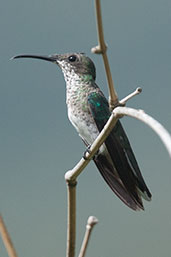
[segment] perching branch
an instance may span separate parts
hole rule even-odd
[[[105,125],[103,129],[98,136],[91,146],[89,150],[90,151],[86,153],[86,160],[83,158],[79,161],[73,169],[65,173],[65,180],[68,181],[75,181],[76,179],[82,171],[85,168],[96,153],[107,137],[108,136],[115,125],[118,119],[118,118],[122,117],[122,114],[118,115],[119,114],[114,114],[114,112],[113,111],[108,121]],[[137,88],[134,92],[130,94],[126,97],[119,102],[124,105],[128,99],[130,99],[141,92],[140,88]]]
[[[85,233],[84,240],[83,240],[81,248],[80,253],[78,257],[84,257],[86,252],[87,248],[90,238],[91,233],[93,228],[94,228],[94,224],[95,226],[98,222],[98,219],[96,217],[92,216],[91,215],[88,219],[86,227],[86,231]]]
[[[113,111],[108,121],[99,135],[91,146],[89,150],[90,151],[86,153],[86,160],[83,158],[79,161],[73,169],[67,172],[66,171],[65,178],[68,184],[69,180],[73,183],[75,183],[77,178],[79,175],[81,173],[91,160],[112,130],[116,123],[119,118],[125,115],[136,118],[136,119],[140,120],[146,124],[154,130],[158,135],[164,144],[171,158],[171,137],[170,135],[164,127],[157,121],[145,113],[144,111],[140,110],[136,110],[131,108],[125,107],[116,107]],[[72,209],[73,213],[72,214],[69,218],[70,220],[70,224],[75,224],[75,214],[76,212],[75,203]],[[140,93],[140,90],[135,90],[135,92],[131,94],[127,97],[122,100],[121,99],[121,103],[124,103],[129,99],[134,96],[138,93]],[[72,248],[76,246],[69,245],[73,242],[68,241],[68,247]],[[72,202],[72,197],[70,193],[70,190],[68,189],[69,198],[70,198]],[[75,227],[73,228],[69,227],[70,231],[75,231]],[[70,255],[68,250],[68,254],[67,257],[72,257],[75,255]]]
[[[109,91],[109,105],[112,111],[114,108],[114,107],[118,105],[118,97],[116,92],[114,88],[114,84],[113,82],[109,64],[107,54],[107,47],[105,43],[103,30],[102,19],[101,11],[100,0],[95,0],[96,14],[97,25],[98,37],[98,46],[92,48],[91,51],[94,53],[98,54],[102,54],[104,64],[107,78]]]
[[[99,135],[90,147],[89,152],[86,153],[86,160],[83,158],[79,161],[73,169],[69,171],[65,174],[65,178],[67,181],[71,180],[75,180],[77,177],[87,165],[93,157],[105,140],[107,136],[108,136],[119,118],[125,115],[128,116],[133,117],[143,122],[153,129],[158,135],[162,141],[166,148],[170,156],[171,156],[171,137],[169,133],[160,123],[150,116],[146,114],[143,110],[137,110],[132,108],[124,107],[116,107],[113,111],[108,121]]]
[[[6,227],[2,217],[0,214],[0,233],[4,244],[8,253],[9,257],[17,257],[17,254],[12,243],[12,241]]]
[[[68,171],[65,175],[66,182],[67,181],[75,181],[76,179],[80,174],[83,170],[88,164],[96,153],[107,137],[108,136],[115,125],[119,117],[118,116],[118,115],[112,113],[108,121],[105,125],[103,129],[98,136],[91,146],[88,152],[86,152],[86,160],[85,158],[81,158],[81,159],[72,170]]]

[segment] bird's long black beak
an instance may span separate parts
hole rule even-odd
[[[55,63],[57,63],[58,57],[58,55],[43,56],[37,55],[18,55],[11,58],[12,59],[27,58],[31,58],[44,60],[49,61]]]

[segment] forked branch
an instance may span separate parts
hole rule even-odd
[[[108,121],[99,135],[91,146],[89,150],[90,151],[86,153],[86,160],[83,158],[79,161],[73,169],[69,171],[65,174],[65,178],[67,181],[70,180],[75,180],[79,175],[82,171],[88,164],[105,140],[107,136],[108,136],[115,125],[117,120],[124,115],[136,118],[136,119],[140,120],[146,124],[154,130],[160,138],[165,146],[171,158],[171,137],[168,131],[156,120],[147,114],[142,110],[137,110],[132,108],[124,107],[116,107],[113,111]]]
[[[65,178],[67,182],[72,181],[70,182],[75,183],[77,178],[79,175],[81,173],[91,160],[112,130],[116,123],[119,118],[125,115],[128,116],[133,117],[143,122],[153,129],[157,134],[160,138],[165,146],[171,158],[171,137],[169,133],[167,131],[160,123],[150,116],[145,113],[144,111],[126,107],[116,107],[113,111],[108,121],[99,135],[91,146],[89,150],[90,151],[86,153],[86,160],[83,158],[79,161],[73,169],[69,171],[65,174]],[[74,219],[76,210],[74,204],[74,208],[72,208],[73,214],[69,217],[71,224],[75,224],[75,220]],[[132,97],[138,93],[137,89],[135,92],[131,94],[127,97],[122,100],[121,103],[124,102]],[[75,244],[75,240],[71,241],[70,243],[68,240],[68,248],[69,246],[73,249],[75,246],[70,245],[73,242]],[[73,257],[74,255],[69,254],[69,250],[68,253],[67,257]],[[69,230],[68,231],[72,232],[72,228],[71,227],[67,229]],[[75,226],[73,229],[74,233],[75,233]],[[74,238],[76,234],[73,234]],[[73,216],[73,221],[72,223],[72,218]],[[71,198],[71,194],[69,197]]]

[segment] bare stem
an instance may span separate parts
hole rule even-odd
[[[90,147],[89,152],[86,153],[86,159],[82,158],[76,165],[73,169],[65,173],[65,180],[68,181],[72,180],[76,180],[76,179],[82,171],[88,164],[96,153],[107,137],[108,136],[115,125],[118,119],[118,118],[122,117],[122,115],[114,114],[112,113],[108,121],[105,125],[103,129],[99,135]],[[121,105],[126,103],[126,101],[127,101],[141,92],[141,91],[138,87],[134,92],[130,94],[119,102]]]
[[[86,227],[86,230],[82,244],[80,252],[79,257],[84,257],[86,252],[87,248],[90,238],[91,233],[93,228],[94,228],[94,224],[95,226],[98,222],[98,219],[96,217],[92,216],[91,215],[88,219]]]
[[[90,149],[89,154],[87,151],[86,155],[87,159],[82,158],[76,165],[72,170],[68,171],[65,175],[65,179],[69,180],[76,179],[82,171],[88,164],[99,148],[105,140],[110,133],[116,123],[117,119],[125,115],[133,117],[140,120],[152,128],[158,135],[166,147],[168,151],[170,156],[171,156],[171,137],[170,135],[164,127],[157,121],[148,115],[143,112],[145,111],[140,110],[136,110],[131,108],[125,107],[116,107],[113,111],[108,121],[99,135],[91,146]]]
[[[133,97],[141,93],[142,91],[142,90],[139,86],[136,90],[124,98],[120,101],[119,100],[119,104],[124,105],[126,105],[126,102],[132,98]]]
[[[6,227],[4,222],[2,216],[0,216],[0,233],[4,244],[8,253],[9,257],[17,257],[17,254],[12,243],[12,241]]]
[[[119,115],[115,114],[112,113],[109,119],[102,130],[99,135],[90,147],[89,152],[86,152],[86,159],[82,158],[81,159],[72,170],[71,170],[67,172],[66,171],[65,178],[67,181],[76,179],[83,170],[88,164],[96,153],[107,137],[108,136],[115,125],[119,117]]]
[[[71,180],[73,181],[67,181],[67,186],[68,204],[68,216],[67,221],[68,219],[67,230],[67,244],[66,253],[66,257],[74,257],[75,255],[75,250],[76,232],[76,184],[77,184],[76,180]]]
[[[107,47],[105,43],[103,29],[102,20],[101,9],[100,0],[95,0],[96,14],[97,25],[98,37],[98,46],[92,48],[91,51],[94,53],[98,54],[102,54],[104,64],[107,78],[109,91],[109,105],[112,111],[112,108],[113,110],[115,106],[118,105],[118,97],[116,92],[114,88],[114,84],[113,82],[109,64],[107,54]]]

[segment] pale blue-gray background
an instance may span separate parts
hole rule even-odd
[[[84,150],[84,146],[67,119],[65,100],[65,84],[61,71],[56,66],[46,62],[35,60],[9,60],[13,55],[25,53],[42,54],[62,53],[76,51],[84,52],[92,58],[97,68],[97,82],[107,96],[106,80],[101,56],[96,56],[90,53],[91,47],[96,45],[97,41],[94,12],[94,2],[89,0],[85,1],[74,0],[68,1],[50,0],[17,0],[13,1],[2,0],[0,11],[0,142],[0,210],[8,227],[19,256],[30,257],[46,257],[65,256],[66,234],[66,188],[64,178],[65,172],[74,166],[81,157]],[[151,203],[145,202],[145,212],[134,212],[128,209],[112,192],[105,184],[92,162],[79,178],[77,202],[77,254],[80,247],[88,215],[96,215],[100,221],[93,233],[88,251],[87,256],[108,257],[114,256],[121,257],[169,257],[171,253],[171,180],[170,160],[164,147],[156,135],[147,127],[143,124],[130,118],[124,118],[122,121],[130,139],[143,174],[147,183],[153,194],[153,199]],[[128,106],[144,109],[148,113],[161,122],[171,132],[171,113],[170,109],[171,81],[171,0],[133,0],[127,1],[111,0],[102,2],[104,24],[106,41],[109,47],[108,53],[113,77],[119,97],[122,98],[131,92],[139,85],[144,89],[142,94],[129,101]],[[6,257],[7,254],[0,239],[0,257]]]

